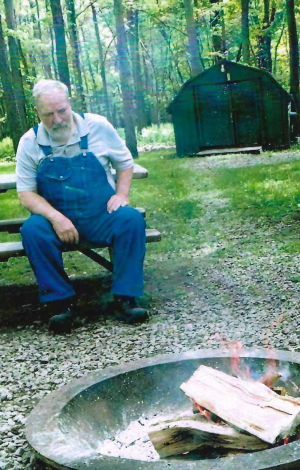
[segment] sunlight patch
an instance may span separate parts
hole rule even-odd
[[[212,244],[204,244],[201,248],[193,250],[192,257],[196,258],[197,257],[203,257],[215,252],[218,250],[223,249],[225,249],[225,245],[220,243],[216,243]]]

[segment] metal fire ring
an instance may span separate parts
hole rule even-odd
[[[77,429],[82,432],[82,426],[88,429],[89,422],[83,423],[80,417],[72,416],[72,402],[79,400],[88,391],[100,386],[104,391],[111,386],[111,381],[125,377],[127,381],[131,373],[143,374],[143,369],[148,371],[171,368],[178,365],[184,370],[189,360],[195,370],[195,361],[228,360],[231,353],[227,350],[199,350],[178,354],[162,355],[136,361],[125,365],[113,367],[90,373],[49,394],[33,409],[27,420],[25,433],[28,441],[37,454],[38,458],[57,469],[98,470],[245,470],[261,470],[268,469],[281,470],[300,469],[300,440],[267,450],[228,457],[207,460],[161,460],[149,462],[144,461],[105,456],[91,451],[90,445],[82,435],[77,438],[73,431]],[[295,369],[299,369],[298,383],[300,378],[300,354],[284,351],[273,350],[275,360],[281,364],[292,365]],[[247,349],[239,356],[245,360],[268,359],[270,355],[268,349]],[[90,400],[91,413],[95,413],[98,398]],[[67,417],[73,421],[67,430],[64,425],[64,417],[68,409]],[[126,403],[126,395],[121,398]],[[89,432],[95,432],[95,428],[91,428]],[[292,380],[297,380],[295,375]]]

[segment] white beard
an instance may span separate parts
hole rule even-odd
[[[58,142],[67,143],[71,136],[71,127],[66,123],[65,123],[58,125],[54,125],[51,129],[47,129],[49,134],[53,140]]]

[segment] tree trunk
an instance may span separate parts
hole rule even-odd
[[[75,100],[78,101],[77,106],[82,112],[86,112],[86,105],[83,87],[83,83],[81,70],[82,68],[80,62],[80,54],[78,36],[74,3],[74,0],[66,0],[68,23],[69,30],[70,36],[70,42],[72,50],[72,54],[73,70],[75,81],[75,89],[76,91],[75,96]]]
[[[144,82],[142,76],[141,64],[139,47],[138,10],[130,9],[127,14],[128,23],[129,27],[129,43],[130,47],[133,76],[135,94],[135,98],[137,117],[137,128],[139,133],[147,124],[146,111]]]
[[[47,55],[43,49],[42,40],[42,31],[40,22],[39,5],[37,0],[30,0],[29,4],[32,12],[32,19],[34,26],[34,38],[37,38],[41,43],[40,51],[41,57],[42,66],[45,77],[45,78],[49,78],[52,79],[52,75],[51,68]],[[36,9],[37,15],[36,17],[35,13],[35,9]]]
[[[51,57],[53,66],[54,74],[56,80],[59,80],[59,76],[56,59],[55,54],[55,41],[52,28],[50,26],[49,31],[49,33],[51,41]]]
[[[272,66],[271,45],[271,34],[268,30],[274,20],[275,14],[275,7],[273,7],[270,15],[270,0],[264,0],[264,13],[263,24],[261,34],[259,37],[259,44],[258,59],[259,67],[268,70],[271,74],[272,70]]]
[[[224,48],[224,44],[225,26],[223,15],[222,7],[220,4],[220,9],[217,10],[213,9],[210,20],[210,25],[212,32],[212,38],[213,52],[215,53],[214,62],[216,63],[223,59],[221,54],[225,52]],[[219,0],[209,0],[212,6],[217,3],[219,3]],[[221,35],[217,30],[221,25]]]
[[[64,22],[60,0],[50,0],[50,4],[53,20],[53,24],[55,36],[56,48],[56,52],[58,72],[60,81],[66,84],[70,92],[71,92],[69,67],[68,64],[66,47],[65,32]]]
[[[83,47],[85,54],[85,59],[87,63],[90,75],[93,85],[93,90],[97,89],[96,88],[96,85],[95,78],[91,63],[88,51],[86,45],[87,44],[86,42],[85,35],[83,29],[84,28],[81,28],[81,32],[83,44],[84,45]]]
[[[200,58],[199,46],[194,18],[192,0],[184,0],[184,9],[186,20],[186,27],[188,38],[188,53],[191,65],[191,71],[193,76],[197,75],[202,72],[204,68],[201,57]]]
[[[8,40],[9,52],[13,85],[17,105],[18,109],[20,129],[21,133],[25,133],[28,128],[27,124],[26,109],[26,103],[23,85],[23,83],[20,65],[21,61],[20,54],[19,42],[13,35],[8,32]],[[4,0],[5,12],[6,17],[6,21],[8,29],[13,31],[16,30],[16,22],[14,10],[13,0]]]
[[[9,67],[4,36],[2,26],[2,20],[0,15],[0,62],[1,60],[0,74],[3,90],[3,98],[6,111],[7,115],[7,122],[10,135],[13,141],[14,150],[16,152],[19,141],[24,132],[22,128],[22,119],[19,113],[19,109],[16,98],[16,93],[14,89],[14,84],[12,74]]]
[[[242,13],[241,20],[241,34],[242,50],[242,54],[243,62],[250,65],[250,46],[249,25],[249,0],[241,0]]]
[[[145,88],[146,94],[151,96],[153,88],[151,84],[151,79],[149,74],[148,67],[144,53],[142,51],[142,59],[143,69],[145,80]],[[151,109],[149,108],[153,107],[151,105],[146,108],[147,127],[152,125],[151,113]]]
[[[100,64],[100,73],[102,81],[103,89],[104,102],[106,111],[106,116],[109,121],[113,120],[112,119],[109,99],[108,94],[107,82],[106,78],[105,65],[103,50],[103,48],[100,36],[96,10],[94,5],[92,4],[91,6],[96,37],[98,49]]]
[[[152,102],[150,109],[150,117],[151,123],[156,124],[159,128],[160,124],[160,112],[159,108],[160,98],[159,82],[155,66],[153,59],[150,54],[145,45],[142,43],[145,52],[148,58],[151,65],[152,73],[151,75],[147,68],[147,63],[144,57],[144,70],[145,80],[151,87],[147,86],[148,91],[148,95],[155,97],[155,103]]]
[[[295,15],[295,7],[294,0],[286,0],[286,5],[287,19],[289,39],[289,54],[290,76],[290,92],[293,98],[295,110],[298,114],[295,125],[295,130],[294,128],[295,135],[300,135],[300,108],[299,85],[299,47],[298,42],[297,27]]]
[[[277,40],[274,50],[274,59],[273,64],[274,62],[273,68],[273,72],[274,76],[276,76],[277,70],[277,61],[278,49],[281,43],[281,42],[284,32],[286,25],[284,19],[283,19],[281,28],[280,33]]]
[[[137,143],[134,124],[134,109],[132,97],[130,66],[128,55],[127,41],[124,23],[124,17],[122,0],[114,0],[114,11],[116,24],[117,46],[118,61],[119,67],[122,96],[125,130],[126,143],[134,158],[138,157]]]

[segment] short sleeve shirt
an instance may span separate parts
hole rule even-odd
[[[53,151],[53,157],[60,156],[70,158],[82,153],[79,144],[81,137],[88,135],[88,151],[94,153],[106,171],[109,183],[115,189],[115,183],[110,170],[112,166],[116,171],[130,169],[133,165],[133,159],[131,154],[124,142],[119,136],[116,130],[108,121],[105,117],[90,113],[85,113],[83,118],[78,114],[73,112],[73,116],[77,130],[71,137],[68,143],[63,145],[52,140],[42,122],[39,124],[37,134],[31,129],[23,135],[20,140],[16,155],[17,163],[16,167],[17,187],[17,192],[28,191],[37,191],[37,184],[36,177],[39,163],[45,156],[39,145],[51,146]]]

